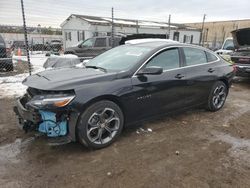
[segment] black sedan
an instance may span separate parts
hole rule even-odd
[[[56,137],[65,138],[71,141],[78,141],[87,147],[96,149],[106,147],[115,141],[122,131],[125,126],[157,116],[201,105],[211,111],[216,111],[222,108],[225,102],[234,73],[233,67],[211,51],[201,47],[172,42],[167,41],[142,42],[123,45],[112,49],[100,55],[86,63],[85,67],[65,68],[49,70],[35,74],[25,79],[22,83],[28,86],[27,93],[22,97],[17,100],[17,104],[14,109],[19,119],[20,123],[25,130],[34,129],[45,134],[50,137]]]

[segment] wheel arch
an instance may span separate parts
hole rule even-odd
[[[99,96],[92,99],[83,105],[82,108],[83,109],[80,113],[80,114],[84,113],[85,109],[92,105],[93,104],[99,101],[106,100],[113,102],[117,105],[118,105],[122,112],[124,117],[124,125],[126,121],[126,115],[123,104],[122,103],[119,97],[114,95],[101,95],[103,96]],[[79,122],[81,115],[79,115],[76,122],[75,129],[75,135],[74,133],[76,140],[78,139],[77,136],[77,126],[79,123]]]
[[[229,89],[230,85],[229,87],[229,82],[226,80],[228,79],[222,78],[218,80],[221,81],[227,86],[227,89]]]

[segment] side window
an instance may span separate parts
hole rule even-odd
[[[96,38],[95,45],[95,47],[106,47],[106,38]]]
[[[208,52],[206,52],[206,54],[208,62],[212,62],[217,60],[218,58],[214,55]]]
[[[92,38],[85,40],[82,44],[83,47],[92,47],[93,45],[94,39]]]
[[[183,48],[186,60],[186,65],[188,66],[192,65],[196,65],[204,63],[207,63],[207,58],[205,52],[205,51],[198,49],[189,47],[185,47]]]
[[[119,46],[119,45],[121,38],[114,38],[114,47]],[[111,40],[111,36],[109,39],[109,45],[111,48],[112,45]]]
[[[162,52],[149,61],[149,62],[146,66],[146,67],[153,66],[158,66],[163,68],[163,70],[167,70],[177,68],[180,66],[179,53],[177,48],[172,48],[174,49],[169,49],[165,51]]]

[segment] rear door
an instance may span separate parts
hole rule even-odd
[[[90,38],[86,40],[81,44],[81,47],[77,47],[75,50],[77,56],[78,55],[80,57],[90,58],[94,57],[93,52],[93,48],[95,41],[95,39],[94,38]]]
[[[182,58],[179,52],[179,48],[171,48],[160,52],[151,59],[141,68],[153,66],[163,67],[163,73],[159,75],[134,75],[132,78],[133,91],[131,100],[129,101],[134,108],[129,112],[131,113],[130,117],[134,117],[134,119],[143,119],[149,117],[153,115],[157,115],[179,109],[183,107],[184,105],[183,101],[185,100],[185,90],[184,88],[186,84],[184,77],[185,71],[181,68]]]
[[[183,47],[182,50],[184,57],[185,74],[187,83],[186,97],[186,101],[185,102],[187,106],[190,106],[206,102],[207,100],[208,95],[212,86],[218,78],[217,76],[218,72],[218,69],[216,68],[216,64],[219,60],[216,56],[202,49],[193,47]]]

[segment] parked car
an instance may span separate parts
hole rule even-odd
[[[62,41],[58,39],[54,39],[53,41],[52,39],[48,45],[48,47],[51,51],[56,52],[60,52],[58,51],[62,50],[62,45],[63,47]]]
[[[2,36],[0,34],[0,70],[3,71],[13,71],[13,69],[14,69],[12,60],[8,55],[5,42]]]
[[[64,54],[74,54],[78,56],[79,57],[83,57],[87,59],[89,59],[95,57],[108,50],[112,48],[111,37],[109,36],[104,36],[102,37],[96,37],[90,38],[84,41],[82,41],[74,47],[66,48]],[[118,46],[121,39],[120,37],[115,37],[114,40],[114,46]]]
[[[45,69],[52,68],[57,68],[68,67],[72,67],[81,63],[80,59],[76,56],[74,55],[69,54],[65,55],[59,56],[54,56],[48,57],[43,66]]]
[[[84,41],[82,41],[74,47],[66,48],[64,54],[74,54],[85,59],[91,59],[112,48],[112,45],[111,36],[99,36],[101,37],[96,37],[90,38]],[[126,41],[134,39],[142,39],[149,38],[166,39],[166,35],[158,34],[130,34],[132,35],[116,36],[114,38],[114,43],[113,47],[114,47],[125,44]]]
[[[197,46],[167,41],[138,42],[119,46],[108,51],[87,62],[84,68],[74,67],[76,68],[55,69],[42,72],[30,76],[23,81],[24,85],[28,86],[27,93],[22,97],[17,100],[17,104],[14,109],[18,117],[21,124],[25,130],[35,129],[45,134],[50,137],[60,137],[65,138],[71,141],[78,141],[87,147],[96,149],[106,147],[115,141],[121,133],[124,127],[143,120],[198,106],[203,106],[209,110],[214,112],[221,109],[225,103],[234,74],[234,70],[232,65],[226,62],[213,52],[207,49]]]
[[[215,53],[217,53],[219,55],[228,55],[233,52],[235,48],[234,44],[233,39],[231,36],[230,38],[226,38],[225,41],[224,41],[222,46],[221,49],[215,51]]]
[[[237,76],[243,76],[250,77],[250,28],[243,28],[245,29],[241,29],[233,31],[232,33],[234,40],[234,44],[236,48],[235,52],[231,54],[231,59],[234,63],[236,67],[237,70],[236,73]]]
[[[20,48],[21,49],[25,49],[25,41],[19,40],[13,40],[15,41],[11,41],[11,43],[10,47],[11,51],[15,51],[13,50]]]

